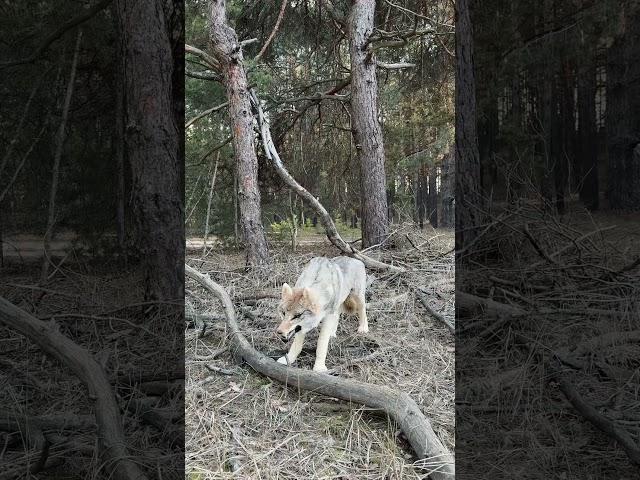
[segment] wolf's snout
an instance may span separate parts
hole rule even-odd
[[[302,329],[301,325],[297,325],[294,330],[297,333]]]
[[[276,330],[276,333],[281,340],[286,343],[288,339],[288,336],[286,332],[280,327],[279,326]]]

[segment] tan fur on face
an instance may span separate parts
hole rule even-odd
[[[320,313],[321,308],[318,303],[317,296],[310,288],[295,288],[291,289],[286,283],[283,287],[282,298],[280,307],[286,312],[286,316],[291,315],[295,315],[305,310],[308,310],[316,314]]]

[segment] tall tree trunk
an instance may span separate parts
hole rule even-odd
[[[220,66],[229,104],[228,108],[236,160],[239,191],[238,190],[241,226],[243,238],[246,245],[246,258],[247,266],[258,266],[270,263],[266,238],[263,226],[258,181],[258,165],[254,141],[253,118],[242,51],[235,31],[227,24],[225,6],[225,0],[211,0],[209,4],[210,16],[210,37],[213,53]]]
[[[430,225],[434,228],[438,228],[438,199],[436,183],[437,177],[437,167],[434,166],[429,169],[428,174],[428,191],[427,206],[429,214],[429,221]]]
[[[62,112],[62,116],[56,137],[56,147],[52,172],[52,181],[50,191],[47,223],[43,243],[44,250],[40,281],[41,285],[45,283],[48,275],[50,243],[52,238],[55,221],[56,200],[59,178],[60,164],[64,145],[66,137],[66,127],[69,109],[73,93],[78,60],[82,35],[82,31],[79,30],[77,36],[71,68],[69,80],[67,86]]]
[[[209,230],[209,224],[211,209],[212,200],[214,188],[216,180],[218,167],[220,156],[220,152],[218,151],[213,173],[208,197],[206,217],[205,220],[205,226],[203,238],[203,255],[207,254],[206,253],[207,242]]]
[[[621,21],[616,22],[616,27],[620,30],[615,34],[615,39],[607,54],[607,101],[606,120],[607,142],[609,158],[608,189],[611,209],[619,209],[636,210],[640,208],[640,33],[640,25],[637,19],[640,12],[639,2],[620,2],[619,12]]]
[[[114,153],[116,164],[117,176],[116,199],[116,227],[118,246],[126,264],[127,260],[126,243],[125,202],[125,179],[124,156],[125,139],[124,124],[125,112],[124,71],[123,52],[119,52],[117,61],[118,69],[116,77],[116,105],[114,123]],[[123,33],[119,31],[120,25],[117,14],[117,6],[115,3],[112,10],[116,29],[119,35]]]
[[[125,112],[125,146],[132,174],[132,189],[134,193],[133,216],[142,265],[145,298],[149,300],[182,300],[184,296],[184,181],[182,148],[184,119],[180,117],[180,107],[175,102],[181,91],[180,82],[176,83],[176,69],[180,70],[181,61],[175,48],[176,26],[172,16],[176,11],[165,11],[166,2],[159,0],[140,2],[129,0],[117,0],[119,21],[122,34],[126,99]]]
[[[450,150],[445,156],[443,160],[441,172],[441,220],[440,225],[444,228],[453,228],[455,224],[455,211],[454,207],[455,187],[456,178],[454,156]]]
[[[424,229],[425,219],[427,216],[427,202],[426,202],[428,187],[428,183],[426,173],[426,168],[421,166],[418,171],[417,175],[416,190],[416,209],[418,225],[420,229]]]
[[[557,117],[554,90],[553,70],[547,65],[542,74],[541,90],[542,124],[540,125],[542,134],[541,143],[542,163],[540,173],[540,191],[544,209],[553,209],[554,186],[553,181],[554,164],[556,160],[554,157],[554,130]]]
[[[378,119],[377,81],[375,53],[366,46],[374,26],[375,0],[353,0],[349,20],[349,47],[351,63],[351,96],[352,130],[360,165],[361,185],[362,229],[363,248],[383,242],[388,233],[388,220],[385,166],[385,156],[382,129]]]
[[[566,192],[572,189],[570,174],[575,163],[575,150],[576,136],[575,119],[574,94],[574,70],[572,62],[566,61],[563,67],[561,82],[561,105],[560,103],[562,124],[561,133],[562,151],[561,155],[562,163],[562,168],[559,172],[563,184],[562,195],[566,197]],[[561,214],[560,205],[557,209]]]
[[[455,122],[456,184],[456,249],[459,251],[475,239],[481,220],[477,207],[481,206],[480,185],[480,164],[477,139],[475,82],[473,66],[473,39],[469,11],[469,0],[457,0],[456,5],[456,89],[455,94],[456,118]]]
[[[580,199],[589,210],[597,210],[599,206],[599,192],[597,147],[596,114],[595,105],[596,79],[594,66],[590,63],[585,65],[578,80],[579,138],[580,142],[581,172],[579,191]]]

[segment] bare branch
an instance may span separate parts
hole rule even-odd
[[[253,60],[259,60],[262,56],[272,41],[276,34],[278,30],[284,16],[285,11],[288,0],[283,0],[280,9],[275,25],[265,43],[259,52]]]
[[[47,36],[31,55],[23,59],[4,63],[0,63],[0,69],[4,68],[33,62],[39,58],[50,45],[64,35],[68,31],[90,19],[99,12],[111,3],[112,0],[101,0],[82,14],[64,23],[63,25]]]
[[[185,75],[192,78],[205,80],[216,81],[221,81],[221,77],[217,74],[208,70],[202,71],[194,71],[189,69],[185,67]]]
[[[219,70],[220,65],[218,61],[212,56],[202,50],[198,48],[185,43],[185,53],[191,54],[196,56],[203,61],[210,67],[215,70]]]
[[[386,63],[378,61],[376,61],[376,65],[381,68],[392,70],[397,69],[412,68],[416,67],[416,64],[410,63],[402,63],[404,62],[396,63]]]
[[[277,172],[290,188],[302,198],[312,208],[317,212],[325,229],[326,234],[329,240],[344,253],[360,260],[367,266],[371,268],[397,273],[407,271],[403,268],[376,260],[361,253],[351,245],[344,241],[338,232],[333,220],[320,201],[298,183],[285,168],[274,145],[268,125],[258,99],[253,89],[250,92],[250,96],[253,106],[257,112],[257,118],[265,154],[269,160],[271,160]]]
[[[212,113],[216,112],[228,106],[228,102],[224,102],[223,104],[213,107],[202,112],[186,122],[185,127],[185,129],[189,128],[194,123],[202,118],[206,117],[207,116]]]

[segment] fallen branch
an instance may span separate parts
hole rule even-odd
[[[268,124],[254,90],[250,89],[250,96],[251,102],[257,113],[257,118],[265,154],[274,166],[277,172],[287,185],[305,201],[319,216],[329,240],[344,253],[360,260],[368,267],[397,273],[405,272],[407,269],[397,266],[384,263],[362,254],[351,245],[343,240],[338,231],[331,217],[320,201],[298,183],[285,168],[273,142]]]
[[[112,389],[106,374],[90,353],[47,324],[0,297],[0,322],[8,327],[17,331],[35,343],[46,353],[55,358],[70,369],[86,386],[89,392],[89,398],[95,402],[95,411],[99,452],[105,467],[113,478],[132,480],[143,480],[147,478],[127,450],[120,412]]]
[[[432,428],[430,423],[409,395],[384,386],[373,385],[352,380],[286,366],[277,362],[254,349],[241,332],[237,322],[233,303],[230,297],[222,287],[211,280],[208,275],[204,275],[186,264],[185,273],[217,297],[223,304],[232,342],[234,346],[236,358],[240,358],[258,372],[292,387],[297,390],[304,390],[361,404],[384,411],[388,416],[395,420],[406,436],[418,459],[429,459],[430,477],[434,480],[451,480],[455,474],[455,470],[453,457],[439,440]]]
[[[555,364],[549,363],[548,367],[553,378],[558,384],[561,391],[574,408],[587,420],[604,433],[615,440],[623,449],[633,464],[640,466],[640,450],[633,439],[624,429],[619,427],[616,423],[603,415],[595,408],[587,402],[561,372],[558,358],[553,358]]]
[[[417,289],[415,291],[416,295],[422,304],[429,314],[444,324],[451,332],[455,334],[455,326],[441,314],[432,309],[428,304],[427,297],[421,290]]]
[[[499,318],[505,316],[525,316],[528,312],[519,308],[492,300],[479,297],[464,292],[458,291],[456,293],[456,308],[463,310],[467,310],[482,309],[485,315]]]

